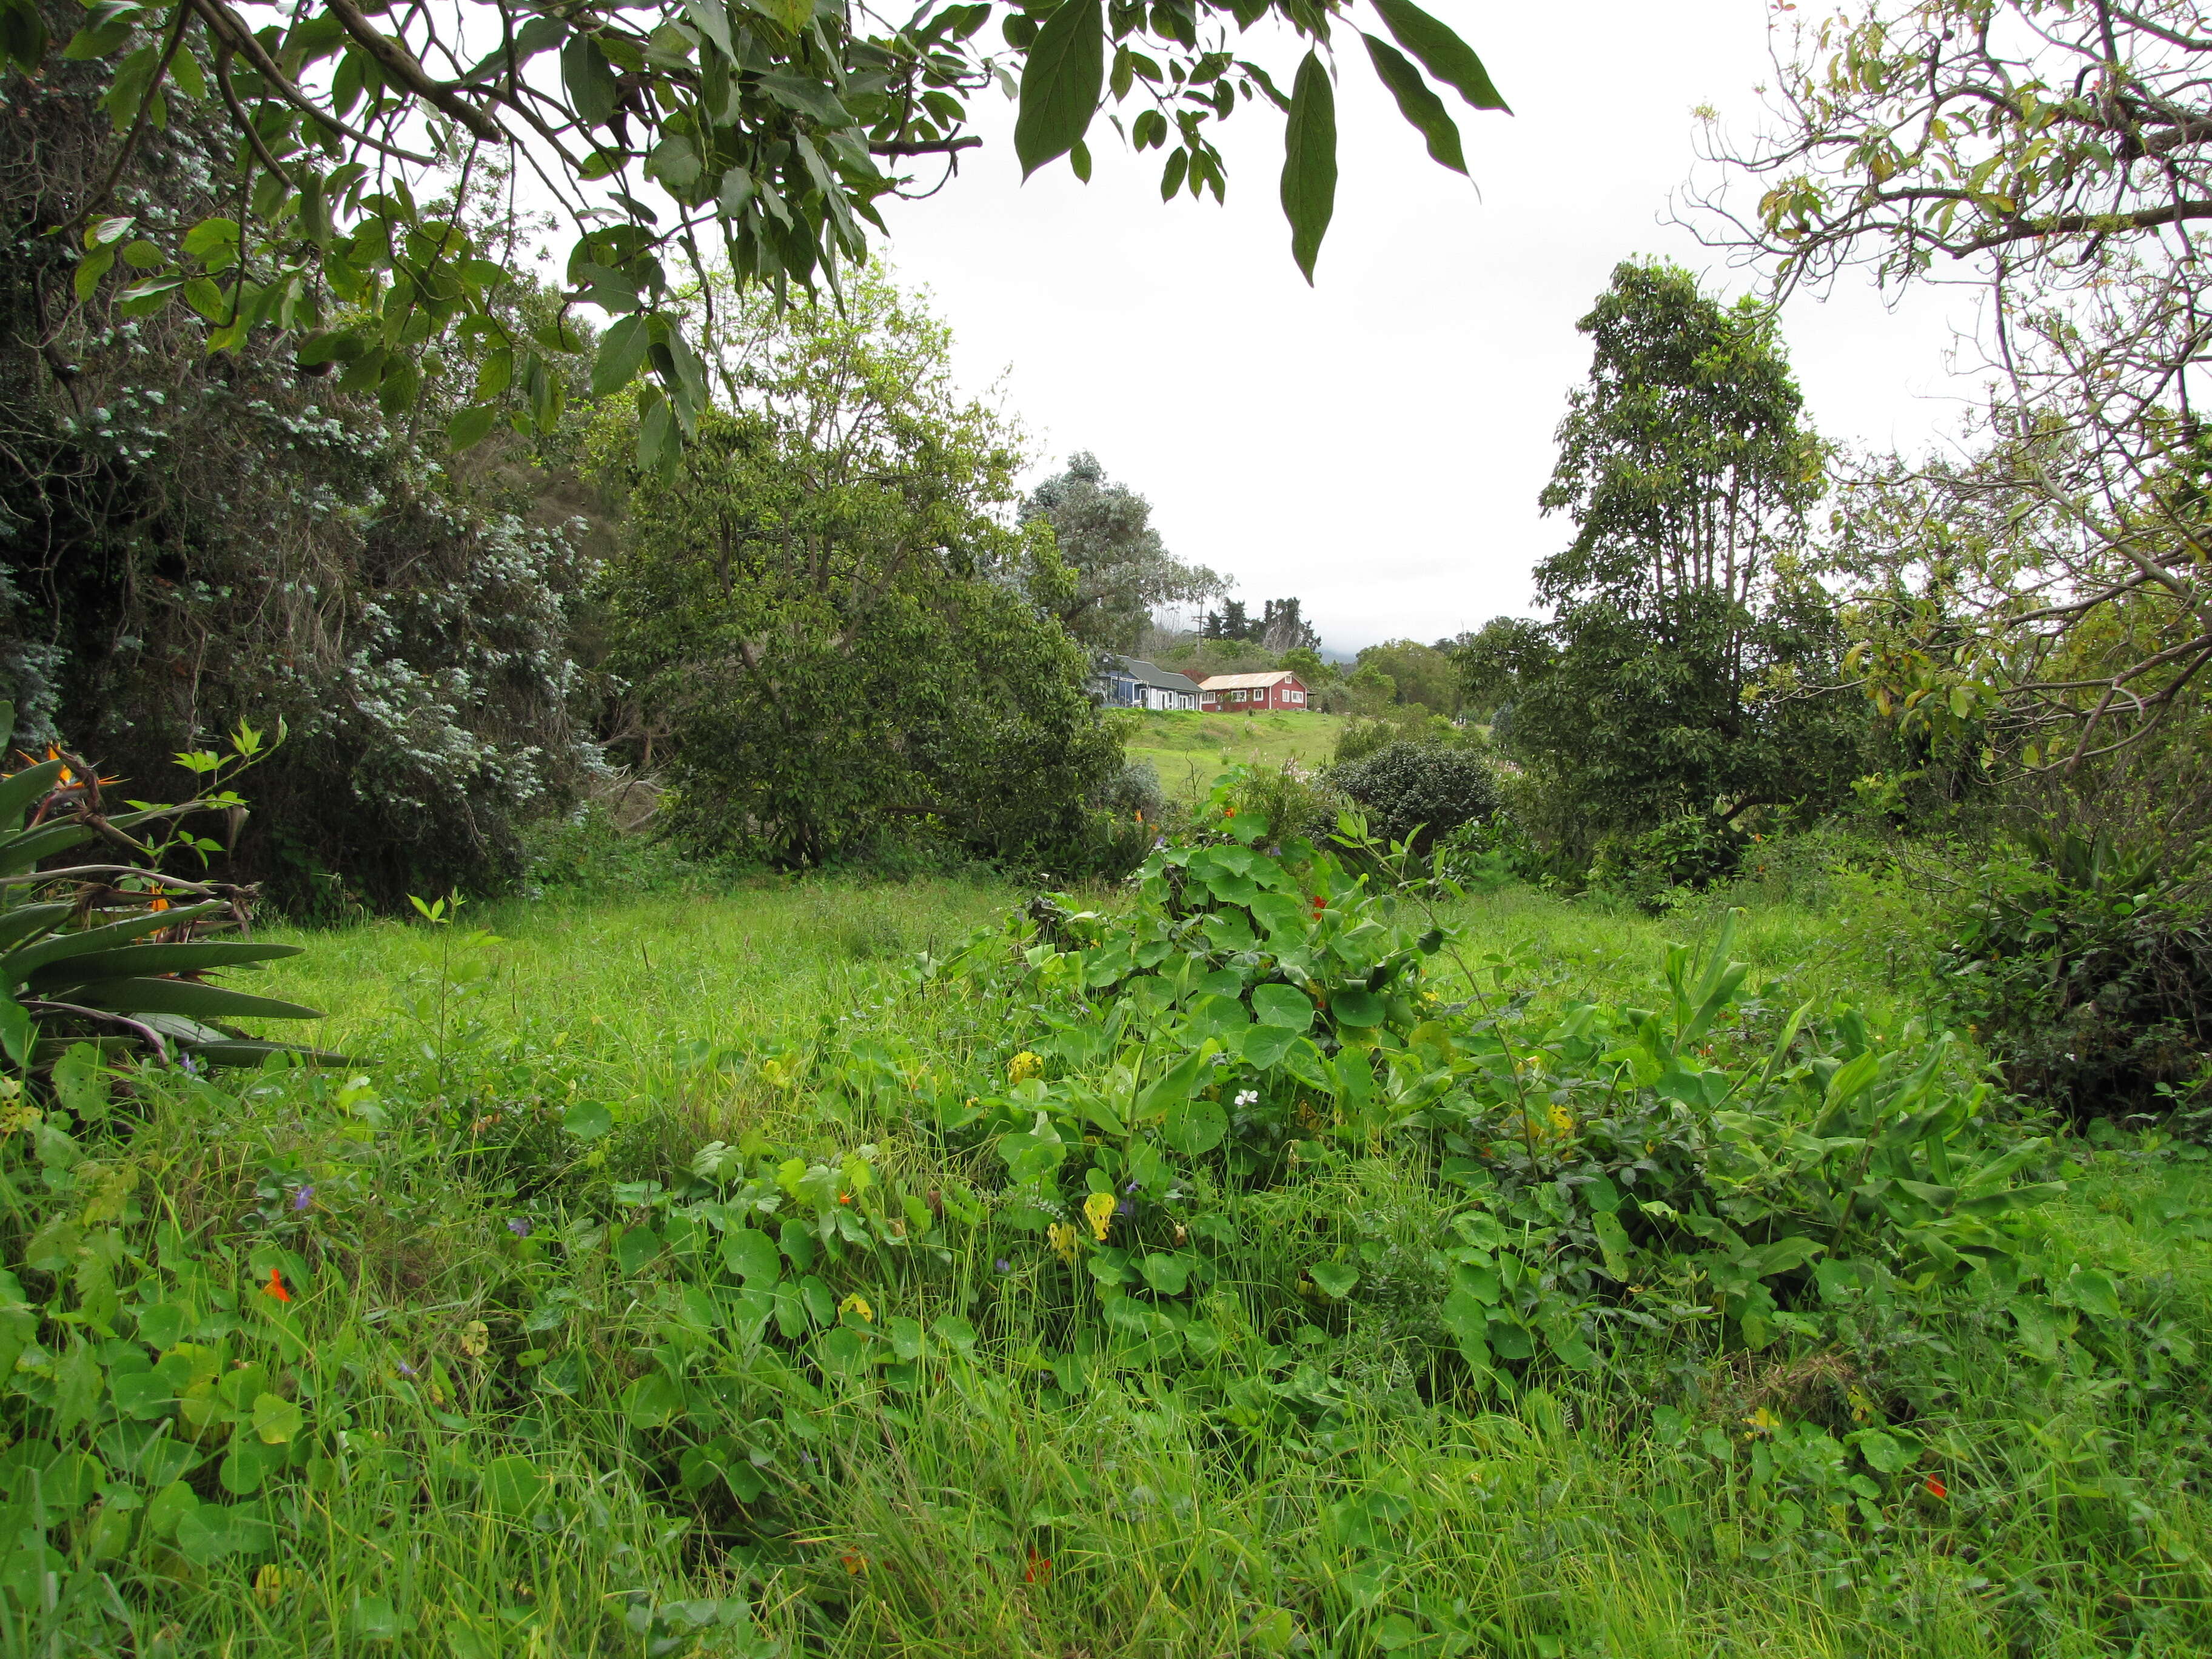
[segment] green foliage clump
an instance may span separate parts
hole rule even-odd
[[[1334,767],[1328,775],[1330,786],[1364,808],[1376,831],[1392,842],[1412,839],[1424,851],[1436,838],[1468,823],[1486,819],[1498,810],[1501,797],[1492,767],[1474,750],[1401,740],[1389,744],[1364,758]]]
[[[1326,775],[1292,762],[1278,766],[1252,765],[1233,767],[1218,781],[1203,817],[1218,817],[1225,808],[1258,817],[1284,836],[1303,837],[1319,843],[1334,833],[1349,799],[1329,784]]]
[[[1752,839],[1749,832],[1714,815],[1690,813],[1638,834],[1618,834],[1598,842],[1588,877],[1590,886],[1618,893],[1656,915],[1671,907],[1682,897],[1736,875]]]
[[[678,847],[646,826],[625,830],[604,803],[592,803],[561,817],[539,821],[525,835],[522,881],[526,888],[604,897],[704,890],[727,878],[729,869],[687,857]]]
[[[1845,798],[1869,726],[1863,707],[1803,693],[1836,678],[1844,647],[1834,605],[1807,561],[1806,517],[1825,488],[1825,447],[1802,423],[1802,404],[1771,315],[1748,301],[1728,307],[1705,294],[1692,274],[1669,265],[1622,264],[1581,327],[1595,346],[1589,383],[1573,392],[1544,507],[1573,518],[1573,544],[1537,567],[1537,595],[1555,610],[1552,623],[1493,622],[1457,653],[1462,686],[1472,706],[1492,708],[1499,743],[1551,800],[1523,820],[1566,867],[1585,866],[1602,836],[1643,835],[1692,813],[1731,821],[1754,804],[1832,805]]]
[[[1943,954],[1942,984],[1960,1018],[1973,1022],[2002,1065],[2010,1087],[2085,1119],[2179,1108],[2201,1116],[2212,1100],[2212,923],[2200,888],[2159,852],[2131,853],[2102,836],[2020,831],[2017,849],[1998,852],[1981,865]]]
[[[997,416],[951,386],[947,332],[884,282],[856,283],[842,311],[781,311],[763,301],[744,315],[754,340],[745,411],[707,415],[672,478],[630,464],[632,412],[611,412],[594,434],[600,476],[626,504],[626,544],[607,565],[599,590],[607,606],[611,666],[669,721],[670,831],[699,854],[753,853],[789,867],[833,862],[896,824],[917,825],[972,854],[1073,872],[1095,839],[1084,799],[1120,766],[1119,744],[1084,690],[1090,663],[1056,617],[1073,581],[1042,520],[1018,531],[1002,522],[1018,453]]]
[[[1142,813],[1147,820],[1158,823],[1164,809],[1165,799],[1156,764],[1149,761],[1128,761],[1092,793],[1091,804],[1116,816],[1128,817]]]
[[[254,890],[178,878],[161,867],[171,854],[210,858],[222,843],[184,826],[188,818],[235,819],[246,807],[228,781],[264,754],[263,734],[241,726],[227,755],[194,750],[176,757],[202,785],[196,798],[177,805],[135,805],[125,813],[104,811],[101,778],[79,757],[51,748],[47,757],[0,777],[0,1048],[25,1074],[71,1068],[80,1079],[103,1051],[143,1053],[161,1065],[248,1065],[295,1050],[252,1036],[230,1022],[239,1018],[294,1020],[320,1018],[315,1010],[206,981],[209,972],[249,967],[300,954],[301,946],[205,937],[248,925]],[[12,734],[14,708],[0,702],[0,749]],[[22,1083],[4,1079],[9,1113],[21,1108]],[[48,860],[70,854],[76,860],[57,867]]]

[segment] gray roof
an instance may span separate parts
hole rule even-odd
[[[1163,669],[1150,662],[1127,657],[1118,657],[1113,659],[1121,671],[1127,673],[1139,684],[1154,688],[1197,696],[1200,694],[1200,687],[1182,673]]]

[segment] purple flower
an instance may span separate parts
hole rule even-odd
[[[397,1369],[402,1376],[411,1378],[416,1375],[415,1369],[404,1361],[398,1361]]]
[[[996,1260],[994,1265],[996,1272],[1001,1274],[1010,1272],[1010,1263],[1008,1259],[1001,1257]]]
[[[1139,1190],[1139,1182],[1133,1178],[1125,1185],[1124,1193],[1127,1194],[1133,1194]]]
[[[1116,1213],[1125,1218],[1135,1216],[1137,1207],[1133,1199],[1124,1197],[1116,1206]]]
[[[303,1184],[295,1192],[291,1206],[295,1212],[304,1212],[308,1209],[313,1200],[314,1189],[312,1185]]]
[[[509,1219],[506,1224],[510,1231],[519,1238],[526,1238],[531,1236],[534,1227],[530,1219],[523,1217],[517,1217]]]

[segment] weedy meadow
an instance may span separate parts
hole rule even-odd
[[[273,1048],[227,1070],[74,1040],[13,1095],[4,1124],[0,1618],[9,1650],[41,1654],[1231,1655],[2197,1654],[2207,1646],[2205,1158],[2154,1132],[2080,1139],[2012,1103],[1971,1041],[1787,902],[1632,917],[1510,890],[1474,894],[1348,819],[1317,845],[1218,794],[1199,831],[1158,847],[1123,890],[1049,896],[945,878],[878,888],[821,880],[620,900],[419,905],[414,920],[312,936],[263,977],[331,1013],[312,1054]]]

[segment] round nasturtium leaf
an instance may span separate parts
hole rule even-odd
[[[1306,994],[1290,985],[1267,984],[1255,988],[1251,997],[1253,1013],[1261,1024],[1301,1032],[1309,1029],[1314,1010],[1312,1002]]]
[[[1375,1027],[1382,1022],[1386,1011],[1383,1000],[1374,993],[1364,990],[1345,990],[1338,993],[1329,1000],[1329,1012],[1339,1025],[1359,1028]]]
[[[563,1127],[569,1133],[582,1140],[595,1139],[607,1133],[614,1125],[611,1114],[604,1104],[594,1102],[580,1102],[568,1109],[563,1118]]]
[[[493,1460],[486,1468],[483,1478],[483,1493],[489,1506],[498,1513],[511,1515],[525,1512],[545,1491],[545,1480],[530,1458],[518,1455],[507,1455]]]
[[[1333,1300],[1340,1300],[1349,1294],[1358,1282],[1358,1273],[1355,1268],[1340,1262],[1322,1262],[1309,1269],[1309,1275],[1317,1287]]]

